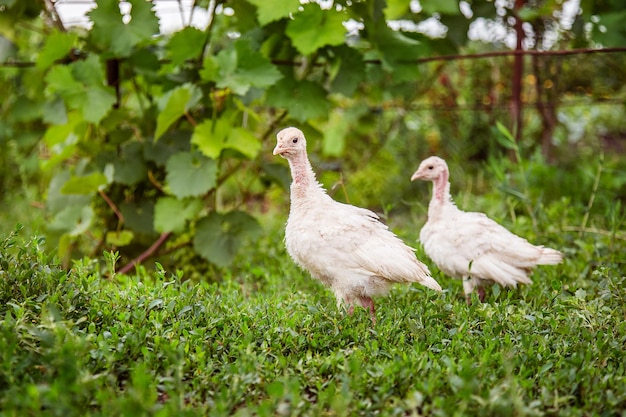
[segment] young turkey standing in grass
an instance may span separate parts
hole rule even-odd
[[[563,257],[558,250],[533,245],[526,240],[515,235],[482,213],[472,212],[465,212],[457,208],[451,199],[448,167],[444,160],[435,156],[423,160],[418,169],[411,177],[411,181],[419,179],[433,182],[433,192],[428,211],[428,218],[420,233],[420,240],[426,253],[443,272],[455,278],[461,278],[468,305],[470,301],[470,295],[477,286],[480,302],[484,301],[484,285],[497,283],[504,287],[508,286],[516,287],[518,283],[529,284],[533,281],[528,276],[536,265],[559,264]]]
[[[288,159],[293,181],[291,185],[291,205],[285,233],[286,249],[296,263],[333,290],[339,305],[343,301],[348,307],[348,313],[352,314],[355,302],[369,310],[373,323],[375,323],[375,306],[372,297],[386,294],[391,284],[417,282],[434,290],[441,291],[441,287],[430,275],[428,268],[416,259],[413,249],[406,245],[385,226],[374,212],[334,201],[317,181],[307,156],[305,136],[298,128],[289,127],[277,133],[277,144],[272,154]]]

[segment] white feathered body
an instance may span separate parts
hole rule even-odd
[[[420,240],[426,253],[441,271],[452,277],[463,279],[464,290],[467,297],[477,286],[481,289],[484,284],[498,283],[503,286],[514,287],[521,283],[528,284],[532,282],[529,275],[537,265],[557,264],[562,261],[562,253],[556,250],[531,244],[525,239],[514,234],[482,213],[461,211],[451,199],[448,167],[443,159],[433,156],[424,160],[411,178],[433,181],[433,195],[429,205],[427,221],[420,233]]]
[[[292,192],[290,212],[286,227],[285,238],[287,251],[297,264],[309,272],[313,276],[332,288],[338,300],[343,300],[350,304],[357,297],[371,297],[386,294],[393,282],[419,282],[435,290],[440,290],[439,285],[431,278],[427,267],[416,259],[413,249],[406,245],[387,228],[372,211],[334,201],[317,185],[305,193]]]
[[[290,210],[285,233],[285,240],[288,253],[298,265],[325,284],[332,288],[339,303],[343,301],[348,305],[351,312],[355,302],[369,309],[375,322],[373,296],[384,295],[393,283],[416,282],[441,292],[441,287],[430,275],[428,268],[415,257],[414,251],[391,232],[372,211],[334,201],[318,183],[307,156],[305,138],[301,131],[295,128],[287,128],[278,133],[274,154],[278,154],[288,159],[292,177]]]
[[[504,286],[516,287],[518,283],[529,284],[533,281],[528,277],[534,267],[541,264],[556,264],[561,262],[562,256],[557,250],[533,245],[526,240],[514,234],[482,213],[461,211],[452,202],[448,201],[443,204],[434,203],[429,210],[428,220],[420,232],[420,240],[426,253],[443,272],[452,277],[459,278],[472,277],[478,286],[494,282]]]

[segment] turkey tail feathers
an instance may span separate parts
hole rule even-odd
[[[549,265],[558,264],[562,262],[563,258],[563,254],[556,250],[549,248],[542,248],[542,253],[537,263],[541,265]]]
[[[434,290],[441,292],[442,290],[441,286],[432,278],[433,277],[428,276],[423,279],[424,280],[419,281],[419,285],[420,284]]]

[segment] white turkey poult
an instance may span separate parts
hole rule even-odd
[[[285,242],[288,253],[299,266],[308,271],[312,276],[331,288],[336,296],[338,305],[343,301],[348,306],[348,313],[352,314],[356,302],[369,310],[373,324],[375,322],[375,307],[372,297],[385,294],[393,283],[417,282],[434,290],[441,291],[441,287],[430,275],[428,268],[416,258],[413,249],[406,245],[383,224],[375,213],[369,210],[334,201],[317,181],[307,156],[306,141],[301,130],[289,126],[277,133],[277,144],[272,154],[288,159],[293,181],[290,190],[291,205],[285,232]]]
[[[418,169],[411,177],[411,181],[418,179],[433,182],[432,198],[429,204],[427,221],[420,233],[420,240],[426,253],[442,272],[450,276],[462,279],[466,300],[470,304],[470,295],[477,286],[480,302],[484,301],[484,285],[497,283],[504,287],[508,286],[516,287],[518,283],[529,284],[533,281],[528,276],[536,265],[559,264],[564,257],[559,251],[541,246],[536,246],[509,231],[482,213],[461,211],[451,199],[448,166],[444,160],[433,155],[421,162]]]

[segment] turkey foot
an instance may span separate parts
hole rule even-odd
[[[369,310],[373,326],[377,323],[376,322],[375,305],[373,300],[369,297],[360,297],[359,299],[362,306],[365,308]]]
[[[478,287],[476,291],[477,291],[478,298],[481,303],[483,303],[486,295],[485,290],[483,287]],[[471,294],[467,293],[469,294],[466,294],[466,302],[468,306],[471,305]]]
[[[478,297],[480,302],[483,303],[485,299],[485,290],[484,288],[479,286],[477,289]]]

